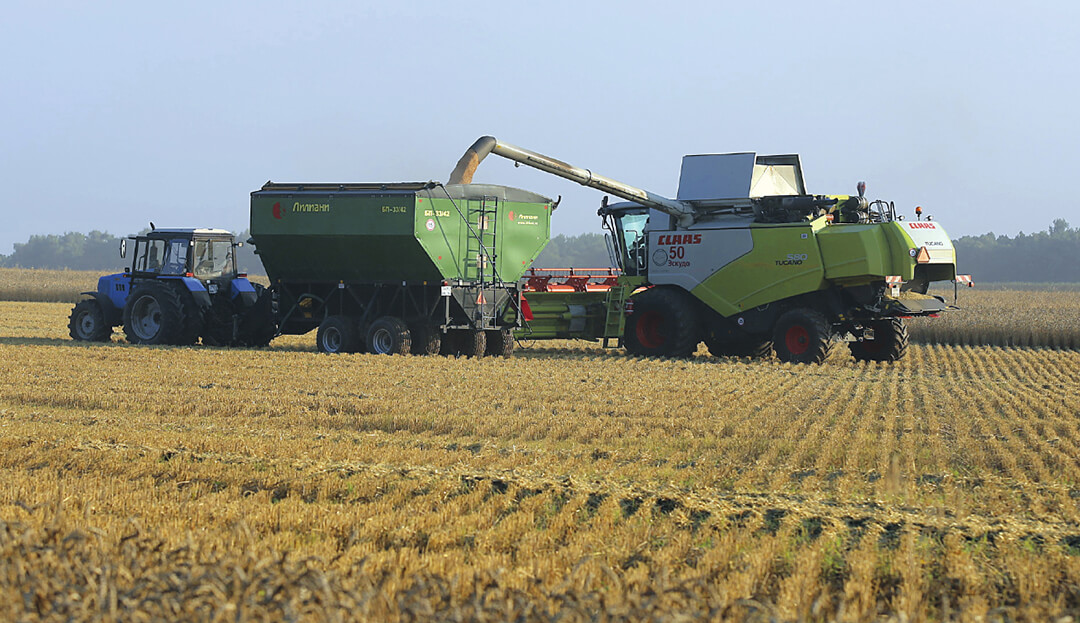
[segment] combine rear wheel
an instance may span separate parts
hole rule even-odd
[[[188,345],[193,344],[198,335],[198,329],[201,322],[201,314],[189,296],[185,297],[175,289],[161,282],[151,281],[136,286],[127,300],[123,314],[125,334],[129,342],[135,344],[162,345]]]
[[[634,355],[675,357],[687,357],[693,354],[702,338],[695,302],[687,295],[677,290],[666,288],[652,288],[631,298],[634,311],[627,317],[624,338],[625,350]]]
[[[874,333],[874,339],[851,342],[848,345],[852,355],[857,361],[879,361],[890,362],[899,360],[905,355],[908,344],[908,332],[902,320],[898,318],[889,318],[875,321],[869,324]]]
[[[512,354],[514,349],[514,342],[513,331],[509,329],[503,329],[501,330],[490,330],[486,332],[486,354],[490,356],[501,356],[508,359]]]
[[[367,342],[370,352],[377,354],[406,354],[410,352],[412,343],[411,335],[407,325],[401,320],[395,317],[383,316],[371,324],[367,336]]]
[[[318,350],[323,353],[332,354],[356,352],[361,348],[362,344],[358,336],[354,323],[346,316],[337,315],[327,317],[319,326],[316,339]]]
[[[108,325],[105,319],[105,315],[100,303],[95,299],[90,298],[79,302],[72,310],[69,321],[69,333],[72,338],[79,341],[90,341],[101,342],[110,341],[112,333],[112,327]]]
[[[831,326],[824,314],[809,308],[798,308],[787,312],[781,316],[774,327],[773,343],[778,357],[781,361],[793,363],[821,363],[827,358],[832,344]]]

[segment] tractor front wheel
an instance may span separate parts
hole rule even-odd
[[[886,318],[870,323],[870,327],[873,331],[874,339],[851,342],[847,345],[853,357],[858,361],[877,361],[890,362],[899,360],[905,355],[908,344],[908,331],[901,318]]]
[[[69,321],[69,333],[72,338],[78,341],[86,341],[103,342],[110,341],[112,333],[112,327],[107,324],[104,311],[97,299],[90,298],[82,301],[75,305],[71,313]]]
[[[824,314],[809,308],[797,308],[783,314],[774,325],[773,343],[777,356],[781,361],[793,363],[821,363],[828,357],[832,343],[832,335],[831,326]]]
[[[370,352],[377,354],[408,354],[411,349],[411,335],[407,325],[401,320],[395,317],[385,316],[374,321],[367,332],[367,341]]]
[[[689,295],[674,289],[654,287],[631,298],[633,312],[627,317],[623,343],[631,355],[674,357],[687,357],[693,354],[702,338],[695,302]]]

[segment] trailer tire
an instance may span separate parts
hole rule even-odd
[[[779,318],[774,326],[773,340],[774,348],[779,359],[784,362],[795,363],[821,363],[827,358],[832,346],[832,335],[831,326],[825,315],[811,308],[796,308],[785,313]]]
[[[459,331],[451,329],[447,331],[441,336],[441,340],[439,354],[447,356],[456,356],[458,353],[460,340]]]
[[[405,322],[395,317],[389,316],[383,316],[374,321],[369,328],[367,335],[367,344],[370,352],[376,354],[408,354],[411,350],[412,339],[409,329]]]
[[[899,360],[905,355],[908,344],[908,331],[901,318],[887,318],[874,321],[870,325],[874,332],[874,339],[851,342],[847,345],[852,355],[857,361],[874,361],[891,362]]]
[[[205,312],[201,338],[204,345],[225,347],[235,345],[237,340],[234,334],[232,305],[222,297],[218,297]]]
[[[330,354],[350,353],[359,350],[361,345],[354,322],[350,318],[340,315],[326,317],[319,325],[316,338],[317,347],[320,352]]]
[[[500,356],[506,358],[511,357],[514,350],[514,338],[512,329],[502,329],[500,330],[490,330],[486,331],[486,354],[489,356]]]
[[[112,326],[107,323],[104,310],[97,299],[90,298],[79,302],[74,306],[69,319],[69,334],[74,340],[81,341],[105,342],[111,340],[112,332]]]
[[[467,357],[484,357],[487,347],[486,332],[483,330],[469,329],[459,330],[458,341],[458,352]]]
[[[197,328],[202,315],[189,297],[184,297],[177,289],[158,281],[148,281],[135,287],[128,298],[123,311],[124,329],[128,341],[133,344],[162,345],[188,345],[193,344],[198,335]]]
[[[440,353],[443,340],[441,332],[431,321],[420,321],[410,324],[411,342],[411,352],[415,355],[436,355]]]
[[[684,292],[669,288],[655,287],[632,297],[633,311],[627,318],[623,342],[629,354],[643,356],[688,357],[693,354],[702,338],[700,324],[695,301]]]

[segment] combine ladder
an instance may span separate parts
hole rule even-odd
[[[629,288],[623,285],[613,285],[607,292],[605,299],[605,317],[602,346],[604,348],[617,347],[621,345],[623,332],[625,325],[625,316],[624,312]],[[608,344],[613,338],[614,344]]]

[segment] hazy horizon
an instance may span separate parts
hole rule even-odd
[[[0,82],[8,96],[0,104],[0,181],[4,184],[0,254],[33,235],[102,230],[120,236],[156,225],[246,228],[249,193],[268,180],[307,182],[445,181],[463,150],[486,133],[663,195],[674,196],[683,154],[747,151],[800,154],[811,193],[851,193],[865,179],[870,197],[892,199],[905,215],[919,204],[954,236],[1044,231],[1058,217],[1080,225],[1080,209],[1070,197],[1058,201],[1056,180],[1077,169],[1074,62],[1080,55],[1075,29],[1080,7],[1063,1],[1001,7],[971,2],[882,6],[848,2],[747,4],[545,3],[541,5],[404,3],[389,6],[335,1],[301,8],[285,2],[201,3],[186,5],[49,3],[10,7],[0,28]],[[476,181],[516,186],[563,199],[552,234],[598,233],[600,193],[492,156],[480,166]],[[1061,204],[1032,211],[1028,202]]]

